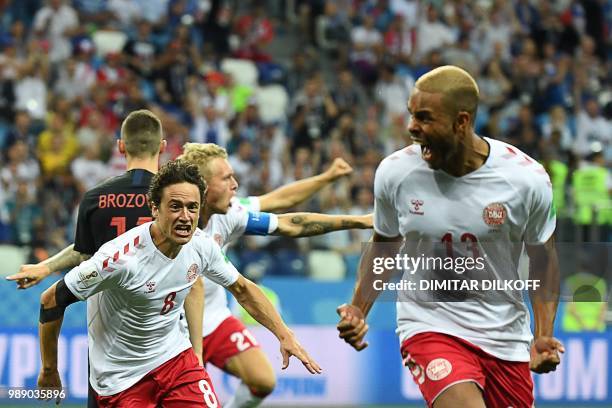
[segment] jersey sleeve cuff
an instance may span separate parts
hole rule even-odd
[[[86,299],[81,293],[75,290],[75,288],[73,288],[73,283],[64,279],[66,286],[68,289],[75,297],[81,301],[85,301]]]
[[[382,236],[386,238],[394,238],[400,235],[399,232],[395,234],[384,232],[379,229],[375,224],[373,228],[375,233]]]

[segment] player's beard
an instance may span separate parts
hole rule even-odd
[[[454,134],[450,133],[448,135],[431,137],[424,138],[421,148],[421,152],[423,160],[426,161],[429,167],[434,170],[439,170],[444,168],[451,164],[453,157],[457,152],[457,146]]]

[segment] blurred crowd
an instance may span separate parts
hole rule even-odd
[[[161,117],[168,145],[161,161],[173,160],[187,141],[216,143],[226,148],[239,182],[241,196],[262,194],[289,182],[322,172],[336,156],[345,158],[356,169],[351,177],[337,183],[298,209],[332,213],[366,213],[373,210],[373,174],[382,157],[411,143],[407,130],[406,103],[415,80],[430,69],[449,63],[465,68],[476,78],[482,95],[475,127],[478,134],[510,142],[546,166],[553,181],[558,214],[581,224],[611,225],[610,204],[612,153],[612,0],[429,0],[256,0],[0,0],[0,147],[2,151],[0,177],[0,242],[32,248],[30,262],[43,259],[73,241],[76,209],[83,192],[108,177],[125,171],[125,161],[114,148],[122,119],[133,109],[149,108]],[[352,231],[290,242],[265,238],[248,239],[238,253],[239,262],[266,269],[273,258],[255,254],[263,248],[290,255],[282,260],[299,274],[304,253],[318,249],[333,250],[352,268],[368,232]],[[575,218],[581,189],[597,189],[594,200],[601,211]],[[594,187],[583,178],[589,171],[599,176]]]

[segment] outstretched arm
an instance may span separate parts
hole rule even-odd
[[[536,290],[529,291],[534,315],[534,341],[532,347],[530,369],[537,373],[546,373],[555,370],[560,361],[559,352],[564,352],[564,347],[553,335],[554,323],[559,300],[560,287],[559,266],[553,236],[544,245],[525,245],[529,256],[530,266],[529,278],[538,281],[540,285]]]
[[[286,214],[278,215],[278,226],[272,235],[279,235],[291,237],[303,237],[319,235],[334,231],[350,229],[368,229],[372,228],[373,220],[372,214],[358,216],[352,215],[330,215],[315,213],[290,213]]]
[[[204,301],[205,291],[202,277],[198,277],[186,298],[184,306],[186,319],[188,327],[190,340],[194,351],[201,365],[203,365],[202,356],[203,349],[202,348]]]
[[[257,285],[239,274],[238,280],[227,288],[234,296],[240,305],[257,321],[273,333],[279,340],[281,347],[281,353],[283,357],[283,369],[288,368],[290,355],[293,355],[302,361],[307,370],[313,374],[321,372],[321,368],[308,354],[302,347],[295,337],[293,333],[286,325],[272,304]]]
[[[294,182],[284,186],[258,197],[260,202],[260,211],[269,212],[273,212],[294,207],[307,199],[327,185],[342,177],[351,173],[353,169],[347,162],[340,158],[336,158],[328,170],[318,175]]]
[[[402,240],[402,236],[387,238],[375,232],[371,241],[366,247],[361,257],[358,270],[358,278],[351,302],[340,306],[337,311],[341,318],[337,327],[339,331],[339,336],[359,352],[369,345],[363,340],[368,330],[365,320],[380,292],[374,289],[374,280],[389,281],[394,271],[386,270],[379,274],[373,273],[374,259],[378,257],[393,258],[398,253]]]
[[[54,273],[73,268],[92,256],[80,253],[74,250],[74,244],[71,244],[55,255],[37,264],[28,264],[20,266],[19,273],[5,277],[8,280],[17,281],[18,289],[26,289],[39,283],[48,276]]]
[[[42,364],[37,383],[39,388],[61,389],[61,380],[59,375],[57,362],[58,358],[58,340],[65,309],[68,305],[78,300],[67,287],[63,279],[61,279],[41,294],[41,301],[39,325],[40,348]],[[59,404],[59,396],[57,402]]]

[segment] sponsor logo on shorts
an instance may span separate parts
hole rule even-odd
[[[427,365],[426,372],[428,378],[433,381],[437,381],[441,380],[445,378],[450,374],[452,370],[452,366],[450,362],[443,358],[438,358],[433,360]]]
[[[188,282],[192,282],[195,281],[198,275],[198,269],[199,271],[198,265],[194,263],[188,269],[186,277]]]
[[[507,211],[502,203],[491,203],[484,208],[483,213],[483,219],[487,225],[492,226],[499,226],[504,224],[507,215]]]

